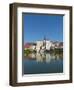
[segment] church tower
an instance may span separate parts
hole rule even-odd
[[[46,50],[46,37],[44,35],[43,45],[45,48]]]

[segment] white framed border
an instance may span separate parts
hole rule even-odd
[[[17,51],[17,82],[35,82],[39,81],[37,82],[42,81],[50,81],[65,80],[69,80],[69,66],[70,68],[69,59],[70,56],[69,55],[69,36],[70,38],[69,33],[69,28],[70,28],[69,24],[70,26],[69,21],[69,17],[70,19],[69,14],[69,10],[63,10],[55,9],[57,10],[53,9],[46,9],[32,8],[28,8],[24,7],[26,8],[20,7],[18,7],[17,12],[17,33],[18,31],[17,36],[17,43],[18,41],[17,46],[18,44]],[[63,66],[64,72],[65,73],[46,74],[42,75],[42,74],[37,75],[39,74],[32,75],[28,75],[22,76],[22,12],[27,13],[38,13],[53,14],[64,14],[63,19],[63,43],[64,41],[63,50],[64,50],[63,57],[64,63],[63,61],[64,68]]]

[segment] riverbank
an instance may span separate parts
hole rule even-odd
[[[63,48],[54,48],[56,49],[45,50],[44,53],[48,53],[52,54],[52,53],[56,54],[60,54],[63,53]],[[37,51],[35,50],[26,49],[25,51],[24,49],[24,53],[27,54],[33,53],[37,53]]]

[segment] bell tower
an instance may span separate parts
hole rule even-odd
[[[43,44],[43,45],[45,48],[46,50],[46,37],[44,35]]]

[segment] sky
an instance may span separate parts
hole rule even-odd
[[[63,16],[61,15],[45,15],[41,14],[43,15],[37,14],[24,14],[23,12],[23,22],[24,36],[24,42],[27,42],[25,43],[29,42],[33,42],[39,40],[43,40],[44,38],[45,36],[46,38],[47,39],[53,41],[63,41]]]

